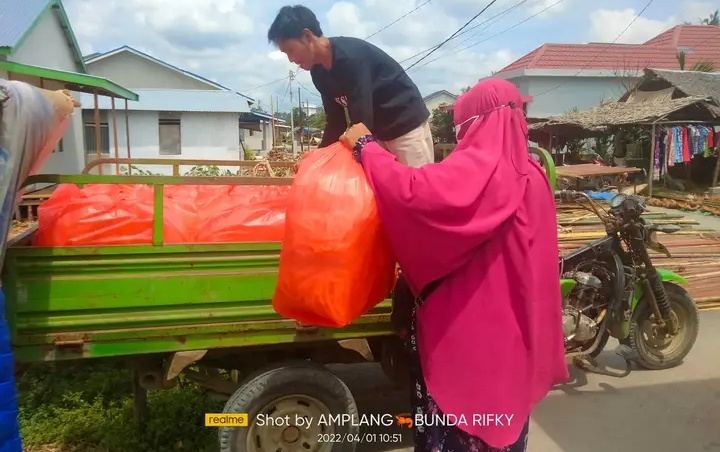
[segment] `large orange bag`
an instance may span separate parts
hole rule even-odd
[[[54,191],[51,197],[38,208],[38,230],[35,234],[33,244],[37,246],[65,246],[143,244],[152,242],[152,226],[153,220],[152,201],[153,195],[151,187],[143,185],[113,185],[105,184],[89,185],[81,189],[72,184],[62,184]]]
[[[283,241],[285,221],[285,213],[290,192],[290,186],[233,186],[226,197],[218,198],[207,204],[207,208],[200,219],[196,241],[201,243],[214,242],[276,241]]]
[[[236,242],[279,241],[283,240],[285,207],[291,187],[283,186],[202,185],[180,186],[169,185],[164,187],[163,218],[163,239],[166,244]],[[153,223],[153,187],[142,185],[90,184],[81,189],[73,184],[61,184],[49,199],[38,208],[38,230],[32,243],[36,246],[55,247],[64,246],[151,244]]]
[[[285,235],[280,256],[278,280],[272,306],[281,315],[307,324],[331,327],[344,327],[366,313],[390,294],[395,281],[395,260],[383,230],[372,190],[361,167],[353,158],[350,151],[342,144],[336,143],[330,146],[308,152],[298,166],[286,212]]]

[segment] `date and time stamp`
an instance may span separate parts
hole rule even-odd
[[[346,442],[359,444],[368,443],[401,443],[403,440],[403,435],[400,433],[339,433],[335,434],[319,433],[316,440],[319,443],[344,443]]]

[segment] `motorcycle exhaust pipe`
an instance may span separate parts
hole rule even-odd
[[[580,351],[566,354],[566,359],[573,358],[579,356],[586,356],[594,353],[599,346],[602,338],[607,328],[607,322],[603,322],[600,327],[595,341],[589,350],[584,351]],[[606,310],[604,310],[599,317],[603,320],[605,315]]]

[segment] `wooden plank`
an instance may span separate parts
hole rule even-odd
[[[595,164],[581,164],[577,165],[556,166],[556,177],[562,177],[577,178],[595,176],[607,176],[638,172],[643,171],[639,168],[631,167],[614,167]]]

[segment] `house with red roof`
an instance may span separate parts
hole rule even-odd
[[[575,108],[581,111],[596,107],[605,102],[619,99],[643,74],[644,68],[682,70],[677,56],[680,51],[685,54],[684,70],[690,70],[695,64],[707,62],[714,65],[715,70],[720,71],[720,27],[709,25],[678,25],[641,44],[620,44],[598,43],[576,44],[545,44],[498,71],[491,77],[502,78],[515,84],[523,95],[531,97],[532,101],[527,106],[527,118],[542,118],[561,115]]]

